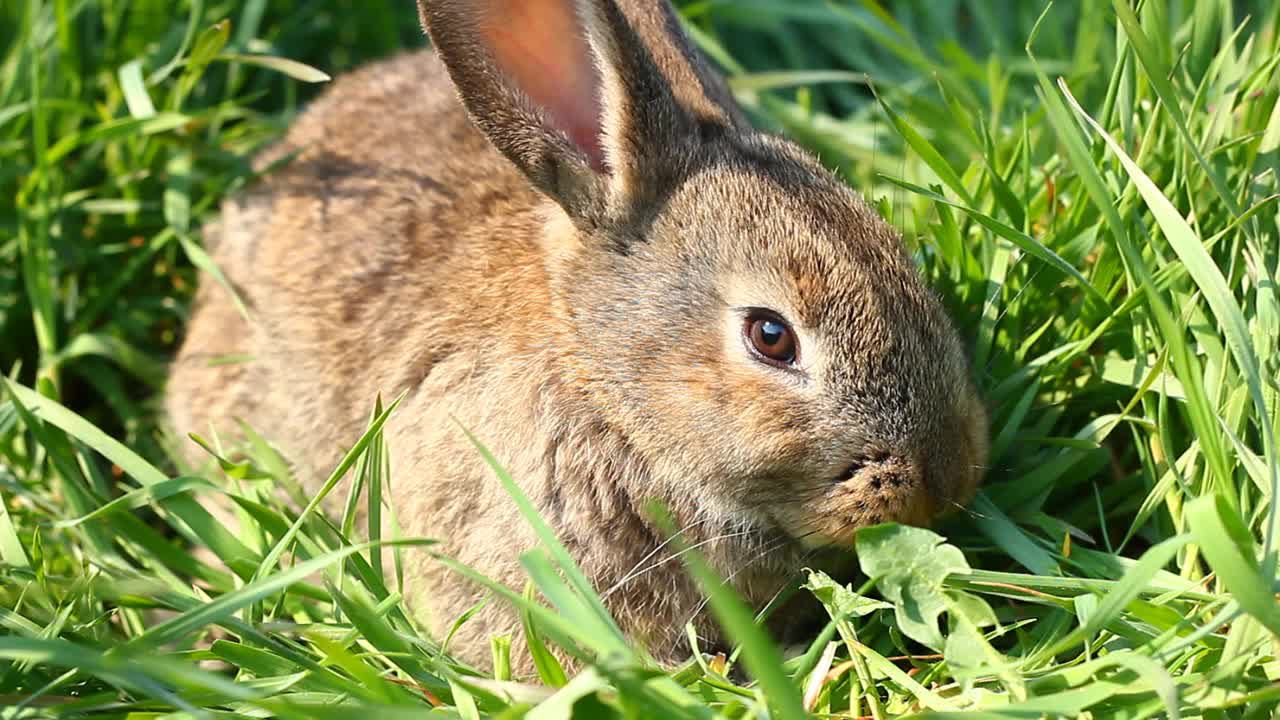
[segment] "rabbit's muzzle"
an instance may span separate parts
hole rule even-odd
[[[898,453],[877,452],[859,456],[839,473],[828,480],[826,486],[805,509],[805,517],[791,519],[792,534],[808,547],[837,546],[849,547],[857,529],[880,523],[893,522],[917,526],[927,526],[939,515],[964,500],[952,497],[947,489],[969,495],[978,478],[956,478],[955,473],[972,473],[959,462],[939,462],[933,454],[924,450]]]

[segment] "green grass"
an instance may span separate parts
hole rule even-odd
[[[283,460],[262,440],[212,478],[175,477],[155,420],[158,391],[200,267],[199,228],[225,194],[253,180],[246,161],[320,88],[309,65],[331,74],[422,41],[411,2],[266,0],[12,0],[0,6],[0,370],[8,376],[0,395],[0,717],[173,717],[750,718],[944,716],[969,710],[997,717],[1272,717],[1280,703],[1280,449],[1280,231],[1280,9],[1273,2],[1078,0],[1056,4],[946,0],[884,3],[699,0],[681,5],[700,42],[725,66],[755,119],[811,146],[901,228],[971,344],[975,372],[992,410],[992,454],[986,487],[972,506],[932,533],[890,525],[859,535],[864,585],[850,589],[815,574],[806,584],[831,609],[832,623],[808,647],[784,656],[695,558],[685,556],[741,649],[729,658],[700,657],[664,674],[625,642],[552,536],[525,559],[536,591],[496,589],[522,608],[540,677],[511,679],[507,638],[494,639],[494,667],[464,668],[449,658],[446,638],[427,638],[401,609],[398,576],[383,576],[381,556],[434,551],[418,539],[359,544],[366,529],[290,505],[274,488],[296,488]],[[388,480],[375,397],[369,432],[334,475],[331,492],[377,496]],[[198,495],[231,492],[247,522],[233,535],[200,508]],[[586,662],[568,677],[546,648],[558,645]],[[190,546],[206,546],[230,568],[209,566]],[[245,54],[293,59],[303,66],[242,58]]]

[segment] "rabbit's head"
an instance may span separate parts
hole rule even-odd
[[[430,0],[421,5],[424,22],[477,127],[549,198],[542,238],[556,308],[555,351],[586,397],[648,463],[647,487],[629,490],[656,495],[682,516],[769,527],[807,545],[845,543],[857,527],[888,521],[924,524],[940,512],[968,501],[977,487],[986,453],[986,420],[958,336],[935,296],[925,287],[895,232],[839,180],[791,142],[753,130],[683,38],[670,11],[625,12],[611,0]]]

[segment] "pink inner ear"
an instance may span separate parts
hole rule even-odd
[[[600,79],[592,53],[572,0],[488,0],[481,32],[499,67],[523,94],[543,111],[556,130],[563,132],[584,155],[596,171],[605,172],[606,164],[602,148],[603,116]]]

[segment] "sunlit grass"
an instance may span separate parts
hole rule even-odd
[[[553,536],[524,558],[532,590],[493,588],[521,609],[537,676],[512,678],[509,638],[495,638],[492,667],[466,668],[449,658],[446,638],[428,638],[401,606],[400,557],[436,551],[427,539],[382,537],[379,522],[322,515],[265,438],[233,450],[203,439],[223,459],[207,478],[178,473],[156,426],[157,395],[199,271],[215,271],[200,249],[199,229],[223,196],[252,181],[250,152],[277,135],[323,77],[421,41],[412,3],[324,0],[308,3],[19,0],[0,6],[0,198],[0,290],[0,556],[0,717],[478,717],[887,717],[979,711],[1003,717],[1271,717],[1280,702],[1279,512],[1280,208],[1280,9],[1272,3],[1078,0],[1053,6],[1016,2],[683,2],[682,9],[700,44],[724,66],[754,119],[811,146],[899,227],[971,345],[975,374],[992,411],[992,454],[984,491],[936,531],[875,527],[859,537],[864,585],[842,588],[820,574],[802,579],[831,610],[832,622],[810,644],[783,655],[692,553],[685,557],[741,651],[661,672],[625,640]],[[395,404],[369,397],[370,429],[333,474],[327,493],[378,498],[389,479],[380,425]],[[202,507],[200,495],[231,495],[243,528],[232,533]],[[551,649],[559,647],[585,669],[566,672]],[[520,502],[519,483],[494,467]]]

